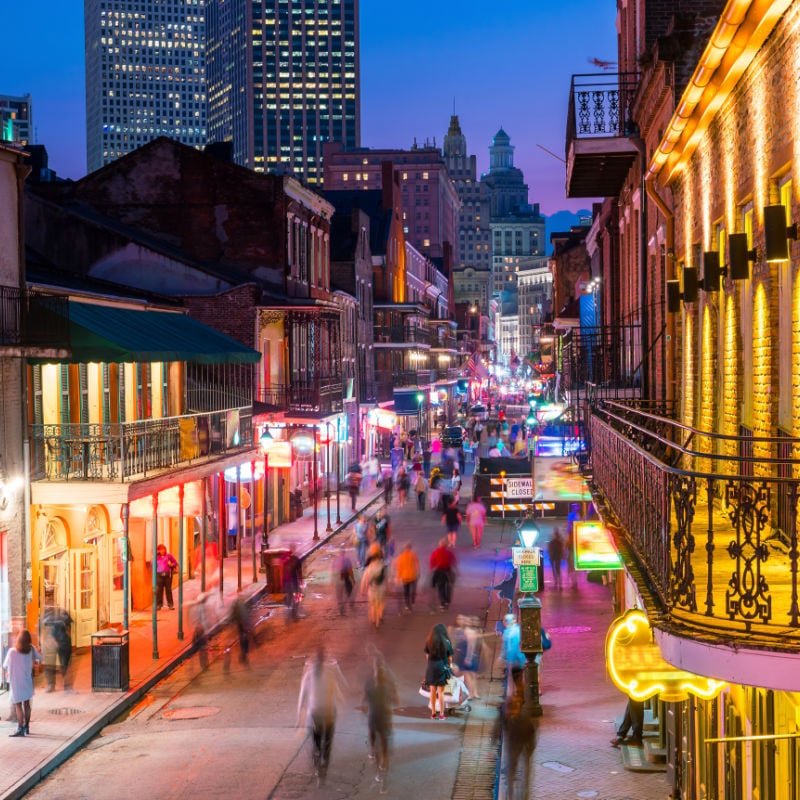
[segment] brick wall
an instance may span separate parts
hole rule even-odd
[[[184,298],[184,303],[192,317],[252,348],[259,349],[259,344],[256,340],[255,327],[256,310],[261,294],[260,289],[253,284],[246,284],[223,293],[211,296]]]
[[[695,242],[705,249],[716,249],[713,228],[720,222],[729,233],[743,231],[743,208],[751,201],[754,209],[753,244],[759,252],[760,261],[752,266],[752,342],[742,341],[739,285],[726,279],[718,300],[725,308],[724,336],[709,343],[715,355],[693,351],[701,346],[698,340],[683,349],[682,387],[686,422],[696,417],[704,428],[714,418],[721,433],[738,434],[744,382],[751,381],[753,402],[752,427],[755,436],[776,436],[780,385],[778,377],[778,265],[764,263],[763,205],[778,202],[777,187],[785,175],[792,178],[794,188],[789,218],[797,221],[800,208],[797,197],[800,174],[800,144],[796,133],[795,114],[800,105],[800,3],[790,7],[704,135],[680,181],[674,181],[676,246],[678,257],[688,257]],[[798,270],[795,266],[792,309],[792,387],[800,385],[800,297]],[[704,372],[717,358],[724,387],[719,415],[695,407],[695,395],[703,397],[702,404],[716,402],[716,393],[708,395]],[[754,445],[754,474],[765,474],[759,460],[777,455],[773,445]],[[792,395],[792,433],[800,436],[800,397],[795,389]],[[686,307],[687,321],[699,325],[702,302]],[[752,348],[752,374],[743,374],[743,349]],[[790,241],[790,257],[794,265],[800,262],[800,244]],[[703,366],[699,376],[693,366],[699,357]],[[735,442],[721,446],[728,452],[734,453]]]

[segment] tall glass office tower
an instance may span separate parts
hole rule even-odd
[[[206,142],[205,40],[206,35],[205,0],[85,0],[86,115],[87,127],[87,168],[93,171],[159,136],[168,136],[191,146],[203,146]]]
[[[259,171],[284,171],[315,187],[323,182],[322,151],[325,141],[341,141],[347,148],[360,145],[360,105],[358,0],[207,0],[208,34],[207,64],[209,141],[232,143],[234,161]]]

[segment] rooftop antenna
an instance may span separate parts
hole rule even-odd
[[[453,98],[453,116],[456,116],[456,99],[454,95]]]

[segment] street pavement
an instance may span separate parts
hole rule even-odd
[[[331,565],[346,532],[320,548],[305,562],[309,581],[301,620],[289,623],[283,608],[257,603],[256,615],[267,617],[259,627],[262,642],[247,664],[240,664],[230,629],[215,637],[210,667],[203,672],[196,656],[188,659],[28,795],[33,798],[117,799],[135,793],[150,798],[229,798],[243,793],[256,798],[372,798],[378,794],[374,765],[367,757],[366,725],[361,696],[365,676],[376,650],[384,654],[399,683],[400,704],[396,711],[392,764],[387,785],[388,797],[493,798],[491,775],[496,753],[489,739],[502,689],[502,668],[496,659],[498,637],[493,633],[506,608],[488,588],[503,579],[514,525],[490,522],[481,551],[473,552],[463,529],[458,549],[459,576],[451,609],[440,613],[430,588],[426,558],[443,532],[438,515],[409,503],[404,509],[390,508],[396,542],[412,541],[424,565],[417,608],[405,615],[396,596],[389,599],[385,624],[377,631],[367,623],[364,598],[340,617],[333,595]],[[614,718],[624,710],[624,700],[604,674],[603,639],[612,615],[610,589],[580,581],[578,590],[548,588],[543,594],[543,621],[553,638],[553,649],[545,655],[542,678],[544,715],[540,724],[531,798],[600,798],[606,800],[653,800],[667,795],[663,776],[624,772],[619,751],[609,747]],[[418,689],[425,668],[424,639],[435,622],[453,623],[458,613],[479,614],[486,620],[488,665],[479,686],[482,699],[472,703],[471,713],[456,713],[444,721],[432,720]],[[296,703],[303,663],[323,644],[338,661],[350,685],[340,712],[327,782],[319,788],[312,774],[309,737],[304,727],[296,727]],[[36,737],[11,741],[22,748]]]

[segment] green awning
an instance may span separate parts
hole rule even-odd
[[[254,363],[260,361],[260,353],[182,313],[139,310],[69,301],[70,345],[71,357],[55,361],[76,363],[97,362],[136,362],[179,361],[207,364],[231,364]],[[40,358],[31,360],[37,363],[53,363],[53,359]]]

